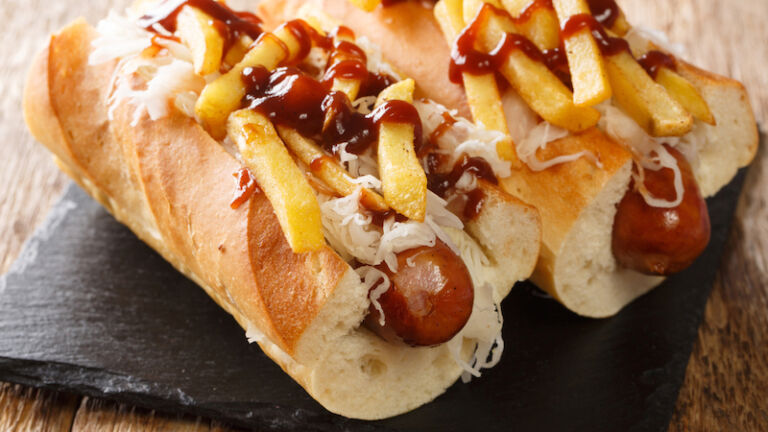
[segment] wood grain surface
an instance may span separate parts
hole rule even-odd
[[[768,431],[768,221],[768,154],[762,148],[750,171],[738,209],[737,217],[690,361],[670,429],[674,431]],[[3,0],[0,9],[0,87],[0,219],[0,274],[4,273],[68,181],[55,167],[46,151],[31,138],[25,130],[20,106],[24,76],[35,52],[44,46],[48,35],[81,14],[94,23],[111,8],[127,5],[129,0],[58,1],[28,0]],[[760,0],[619,0],[632,23],[661,29],[688,51],[687,59],[709,70],[741,80],[748,87],[759,123],[768,125],[768,49],[764,46],[768,39],[768,2]],[[8,384],[0,384],[0,431],[225,431],[232,430],[208,420],[171,416],[104,401],[60,393],[41,391]],[[255,0],[229,1],[235,7],[254,4]]]

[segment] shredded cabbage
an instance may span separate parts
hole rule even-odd
[[[371,216],[362,212],[360,202],[361,191],[359,188],[354,194],[341,198],[319,195],[323,226],[326,238],[333,247],[349,260],[353,258],[364,264],[377,265],[384,263],[394,272],[398,267],[396,254],[414,248],[424,246],[434,246],[437,238],[445,242],[450,247],[455,248],[449,236],[443,232],[443,227],[463,228],[462,221],[445,208],[446,202],[432,193],[428,193],[427,204],[427,212],[424,222],[411,221],[397,222],[394,217],[388,218],[381,228],[374,225]]]
[[[136,25],[135,21],[136,17],[132,16],[131,11],[127,10],[125,15],[121,15],[114,11],[110,11],[107,17],[101,20],[97,25],[96,30],[99,35],[92,43],[93,51],[89,57],[89,65],[95,65],[102,64],[120,58],[136,56],[152,45],[152,34],[144,29]]]
[[[454,360],[464,371],[461,377],[463,382],[467,382],[473,377],[481,377],[481,370],[495,366],[500,360],[504,347],[504,343],[501,332],[503,324],[503,318],[500,305],[501,296],[488,281],[491,273],[495,271],[490,261],[477,244],[468,240],[465,235],[454,235],[464,261],[469,269],[475,288],[473,310],[469,320],[463,329],[448,343],[448,347]],[[467,341],[472,344],[472,356],[469,362],[464,361],[463,352],[464,345]]]
[[[511,175],[510,163],[499,156],[496,149],[498,143],[506,138],[502,132],[488,130],[478,127],[466,119],[459,117],[455,111],[450,111],[443,106],[432,101],[421,100],[414,103],[421,119],[424,133],[428,136],[444,122],[443,113],[449,113],[456,121],[452,126],[443,132],[438,141],[441,152],[451,156],[450,164],[454,163],[464,154],[474,157],[481,157],[487,161],[498,178],[505,178]]]
[[[379,46],[366,37],[362,36],[356,39],[356,44],[366,52],[367,60],[367,69],[374,72],[388,75],[399,81],[402,79],[401,75],[394,70],[390,64],[386,61],[384,59],[382,51]]]
[[[599,126],[608,136],[627,147],[635,156],[637,160],[637,173],[634,174],[636,186],[648,205],[660,208],[671,208],[676,207],[682,202],[684,191],[681,172],[676,159],[667,151],[663,144],[674,147],[680,142],[680,138],[674,137],[655,138],[651,136],[630,117],[618,108],[606,102],[596,107],[602,113]],[[676,198],[670,201],[654,197],[645,187],[643,182],[645,169],[658,170],[665,168],[672,169],[674,173],[674,182]]]
[[[146,57],[141,54],[153,44],[152,34],[136,24],[136,18],[131,11],[127,10],[124,16],[111,11],[108,16],[97,24],[98,37],[91,43],[94,49],[89,58],[89,64],[96,65],[119,59],[111,80],[111,91],[108,97],[109,118],[113,120],[114,112],[121,102],[128,101],[135,107],[131,125],[135,126],[145,112],[154,121],[169,115],[171,103],[181,112],[190,117],[194,117],[194,104],[206,81],[194,72],[191,53],[185,45],[163,38],[156,39],[154,43],[165,49],[155,57]]]
[[[391,282],[386,274],[377,268],[369,266],[363,266],[356,269],[355,270],[361,278],[364,285],[367,289],[371,303],[379,313],[379,324],[384,327],[385,324],[385,314],[378,300],[391,286]],[[378,284],[375,289],[371,289],[377,284]]]

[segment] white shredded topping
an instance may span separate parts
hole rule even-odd
[[[648,205],[660,208],[673,208],[679,206],[682,202],[684,195],[684,187],[682,179],[682,174],[676,159],[668,151],[665,146],[659,146],[650,157],[642,159],[638,167],[638,171],[634,176],[636,186]],[[674,174],[674,185],[676,194],[676,198],[672,201],[656,198],[647,189],[644,183],[644,170],[648,169],[656,171],[665,168],[673,170]]]
[[[547,122],[542,122],[533,128],[525,139],[517,142],[516,145],[518,157],[527,164],[530,169],[534,171],[541,171],[556,165],[573,161],[585,156],[594,155],[588,151],[582,151],[572,154],[559,156],[543,161],[539,160],[536,153],[540,149],[545,149],[548,143],[568,136],[569,132],[566,130],[553,125]]]
[[[152,34],[137,25],[131,11],[126,10],[126,15],[121,15],[114,11],[110,11],[107,17],[98,22],[96,30],[100,36],[91,43],[94,49],[89,58],[89,64],[94,65],[102,64],[113,60],[137,55],[152,45]]]
[[[493,287],[486,283],[475,289],[475,301],[471,318],[461,332],[461,337],[473,340],[476,344],[473,356],[469,363],[463,362],[456,348],[460,346],[454,343],[451,347],[454,360],[462,366],[464,370],[461,377],[463,383],[468,383],[472,377],[480,377],[482,369],[492,368],[500,361],[504,346],[502,334],[503,320],[500,304],[492,299]]]
[[[503,323],[500,304],[501,296],[488,281],[494,270],[492,264],[480,247],[475,243],[468,240],[467,235],[453,235],[454,239],[460,249],[462,258],[470,272],[475,290],[473,308],[470,318],[464,328],[448,343],[448,347],[454,360],[464,371],[461,378],[466,383],[473,377],[480,377],[482,369],[493,367],[499,362],[504,348],[504,343],[501,332]],[[469,362],[465,361],[462,355],[463,346],[468,339],[473,345],[473,354]]]
[[[350,180],[351,182],[362,186],[368,189],[372,189],[378,191],[380,191],[382,187],[382,183],[380,179],[372,175],[364,175],[356,178],[351,178]]]
[[[449,236],[444,231],[443,227],[462,229],[463,225],[460,219],[445,208],[446,202],[432,193],[428,193],[427,202],[427,212],[424,223],[413,221],[397,222],[394,217],[388,218],[380,229],[373,224],[371,216],[362,212],[360,202],[361,191],[359,188],[354,194],[339,198],[320,195],[322,220],[326,238],[334,249],[338,251],[347,259],[355,258],[362,263],[375,266],[384,263],[394,272],[398,269],[397,254],[407,250],[423,246],[434,246],[437,238],[443,241],[456,252],[455,246]]]
[[[356,269],[355,270],[361,278],[364,285],[367,289],[371,303],[379,313],[379,324],[384,327],[385,324],[385,315],[382,307],[378,300],[391,286],[391,282],[386,274],[377,268],[369,266],[363,266]],[[370,289],[377,284],[378,284],[374,290]]]
[[[135,126],[145,112],[154,121],[168,116],[170,112],[169,101],[174,101],[175,106],[177,94],[185,94],[182,106],[186,111],[181,112],[194,114],[194,104],[205,83],[201,77],[195,74],[193,65],[188,62],[174,58],[162,57],[145,62],[144,59],[136,58],[136,62],[130,62],[125,65],[108,100],[109,106],[109,118],[112,119],[116,108],[124,101],[128,101],[134,105],[135,109],[131,125]],[[130,77],[149,73],[150,78],[143,87],[134,88]]]
[[[478,187],[477,177],[470,172],[466,170],[462,175],[456,183],[455,186],[457,190],[464,192],[469,192],[474,190]]]
[[[206,82],[203,78],[195,74],[190,50],[184,45],[167,39],[159,38],[154,42],[162,47],[164,51],[153,57],[142,57],[142,53],[152,45],[152,33],[138,26],[131,11],[127,10],[124,16],[113,11],[96,25],[99,36],[92,43],[94,49],[89,58],[89,64],[95,65],[119,59],[112,78],[111,91],[108,98],[109,118],[113,119],[115,110],[124,101],[130,102],[135,108],[131,124],[135,126],[145,112],[154,121],[169,115],[171,104],[187,116],[194,117],[194,105],[199,94]]]
[[[533,128],[537,126],[540,121],[539,117],[516,92],[511,91],[505,91],[502,95],[502,105],[508,129],[513,141],[517,143],[525,139]]]
[[[510,163],[499,156],[497,150],[497,144],[506,138],[503,133],[480,128],[441,105],[431,101],[415,101],[414,106],[418,111],[421,119],[424,133],[428,136],[442,124],[444,120],[443,114],[448,113],[457,121],[438,138],[438,144],[441,152],[451,156],[450,164],[454,163],[464,154],[473,157],[480,157],[489,163],[497,178],[505,178],[511,175]]]
[[[353,108],[362,114],[366,115],[372,112],[374,107],[377,100],[377,96],[365,96],[357,99],[352,103]]]
[[[362,36],[356,39],[356,44],[366,52],[367,60],[367,69],[377,73],[389,75],[399,81],[402,79],[401,75],[395,71],[389,63],[384,59],[382,51],[379,46],[366,37]]]
[[[343,143],[337,147],[338,155],[349,173],[354,177],[362,177],[370,175],[378,178],[378,165],[374,156],[374,150],[370,148],[358,155],[346,151],[347,143]]]
[[[318,75],[313,77],[316,79],[321,80],[325,72],[328,61],[328,53],[323,48],[319,47],[312,47],[304,61],[313,67],[318,71]]]
[[[634,154],[637,159],[638,172],[635,176],[635,183],[647,204],[653,207],[666,208],[672,208],[678,206],[682,201],[684,193],[681,173],[676,159],[666,150],[663,143],[675,147],[681,139],[674,137],[655,138],[651,136],[630,117],[618,108],[606,102],[595,107],[602,113],[599,126],[608,136],[627,147]],[[657,170],[667,168],[674,170],[675,178],[674,182],[676,197],[673,201],[656,198],[645,188],[643,181],[645,169]]]

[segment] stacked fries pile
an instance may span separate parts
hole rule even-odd
[[[595,106],[610,99],[650,135],[656,137],[682,136],[691,131],[695,119],[713,125],[715,121],[706,102],[696,88],[675,70],[674,63],[659,66],[652,77],[637,60],[660,52],[633,51],[623,38],[631,28],[620,11],[607,29],[593,16],[588,0],[441,0],[435,5],[434,13],[448,42],[452,46],[455,63],[461,39],[473,35],[473,51],[494,55],[514,41],[496,70],[481,74],[465,72],[461,76],[474,120],[479,125],[509,134],[495,74],[500,74],[536,114],[545,121],[573,132],[580,132],[597,125],[600,115]],[[567,72],[571,82],[564,82],[546,60],[555,50],[567,57]],[[521,48],[520,39],[526,44],[534,46],[534,55]],[[511,147],[498,149],[500,154],[509,159]]]
[[[382,193],[360,186],[336,158],[327,154],[321,145],[290,127],[273,123],[266,115],[250,108],[241,109],[247,90],[241,75],[258,66],[272,72],[280,66],[299,64],[309,53],[296,34],[295,27],[285,24],[272,33],[264,33],[255,41],[243,35],[224,54],[225,40],[213,26],[214,19],[192,6],[185,6],[179,16],[179,24],[175,35],[187,44],[192,52],[196,73],[205,74],[226,70],[222,75],[207,84],[196,103],[195,114],[206,130],[216,139],[230,138],[237,146],[243,161],[271,203],[292,250],[297,253],[316,250],[326,245],[322,230],[321,209],[309,178],[322,180],[324,189],[340,196],[347,196],[360,191],[361,203],[371,211],[380,212],[394,211],[412,220],[424,222],[427,199],[427,178],[414,149],[416,131],[413,125],[382,121],[379,125],[378,160]],[[415,82],[404,80],[391,85],[378,95],[376,107],[394,100],[412,103]],[[362,84],[359,80],[340,76],[333,79],[331,90],[345,93],[351,102],[355,100]],[[332,32],[336,46],[342,41],[353,42],[354,36],[347,31]],[[328,68],[349,59],[342,54],[330,52]],[[307,23],[298,22],[305,28],[326,37],[318,25],[312,30]]]

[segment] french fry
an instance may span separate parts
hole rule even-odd
[[[551,50],[557,48],[560,43],[560,33],[559,22],[556,13],[551,9],[547,7],[540,7],[532,11],[529,19],[522,23],[518,23],[517,27],[517,31],[533,42],[541,51]],[[503,7],[514,17],[518,17],[532,4],[531,0],[501,0]]]
[[[391,208],[410,219],[423,222],[426,214],[427,178],[415,152],[414,147],[415,130],[412,124],[406,124],[382,122],[379,126],[378,161],[384,199]],[[413,80],[407,80],[394,84],[382,92],[379,97],[379,101],[398,100],[412,102]]]
[[[570,69],[574,91],[574,103],[578,106],[595,106],[611,97],[611,88],[608,80],[606,68],[602,54],[589,28],[585,27],[569,37],[565,38],[564,43]],[[553,4],[556,10],[561,27],[574,15],[587,14],[591,13],[586,0],[553,0]]]
[[[514,144],[509,134],[500,94],[494,74],[474,75],[465,72],[462,76],[469,107],[474,121],[486,129],[499,131],[507,135],[508,139],[501,141],[497,144],[497,151],[503,159],[513,161],[517,160]],[[465,24],[462,7],[461,0],[442,0],[435,7],[434,14],[449,44],[453,44],[457,38]]]
[[[362,83],[358,80],[345,78],[334,78],[332,86],[332,90],[336,91],[340,91],[346,94],[351,101],[354,101],[357,97]],[[349,38],[345,35],[338,35],[336,39],[344,41],[354,42],[353,38]],[[345,56],[341,56],[337,53],[334,57],[334,61],[341,61],[346,60]]]
[[[693,117],[660,85],[651,78],[629,52],[622,52],[606,58],[607,68],[616,103],[631,117],[652,136],[681,136],[690,131],[693,125]]]
[[[248,67],[262,66],[268,69],[273,69],[288,56],[284,45],[273,34],[264,34],[242,60],[226,73],[207,85],[196,102],[195,111],[202,124],[215,139],[222,139],[226,134],[226,126],[228,115],[239,108],[246,90],[241,77],[243,70]]]
[[[227,134],[226,125],[229,114],[238,109],[246,90],[241,78],[244,68],[262,66],[270,70],[274,69],[282,62],[296,56],[300,49],[300,43],[290,31],[284,27],[279,27],[274,34],[264,33],[246,54],[242,60],[226,73],[207,85],[203,90],[195,105],[195,112],[208,132],[216,139],[221,139]]]
[[[463,0],[462,11],[464,23],[470,23],[476,17],[483,5],[487,3],[499,9],[503,7],[500,0]]]
[[[253,40],[247,35],[243,35],[238,39],[234,42],[227,52],[224,58],[223,63],[230,66],[234,66],[242,60],[252,44],[253,44]]]
[[[353,182],[348,172],[334,159],[326,155],[318,145],[303,136],[297,130],[281,126],[277,126],[278,133],[290,151],[309,167],[315,175],[334,191],[343,196],[352,195],[359,187],[361,191],[361,201],[369,210],[384,212],[389,209],[383,197],[374,191],[363,187]],[[322,162],[315,167],[317,160]]]
[[[349,0],[353,5],[365,11],[369,12],[374,10],[381,2],[381,0]]]
[[[340,25],[340,23],[332,17],[323,11],[317,9],[317,5],[310,2],[305,2],[299,9],[297,12],[297,18],[302,19],[319,32],[324,33],[326,29],[333,29]]]
[[[413,94],[415,90],[415,81],[409,78],[391,85],[382,91],[378,97],[375,106],[377,108],[387,101],[394,100],[401,100],[409,103],[413,103]]]
[[[574,132],[579,132],[596,125],[600,116],[598,111],[590,107],[582,107],[574,105],[572,92],[542,63],[531,59],[525,54],[518,50],[512,50],[500,70],[501,74],[508,80],[510,84],[532,109],[548,122]],[[505,29],[511,28],[495,16],[488,21],[479,38],[481,48],[487,52],[491,51],[505,35]]]
[[[619,10],[619,14],[612,26],[609,30],[620,37],[624,37],[628,33],[631,28],[631,26],[627,20],[625,15],[622,10]]]
[[[716,121],[706,101],[695,86],[682,76],[675,71],[663,65],[659,65],[654,80],[665,88],[674,99],[682,105],[685,110],[692,114],[694,118],[711,125],[715,125]],[[633,46],[633,54],[636,58],[641,59],[651,50],[660,50],[656,45],[650,43],[646,46]]]
[[[322,228],[320,207],[313,189],[286,149],[271,122],[263,115],[251,110],[240,110],[230,116],[227,128],[229,135],[237,144],[244,162],[271,203],[287,241],[295,253],[314,251],[322,248],[325,244]]]
[[[694,118],[711,125],[715,125],[716,121],[707,103],[696,88],[687,80],[676,72],[665,67],[662,67],[657,71],[656,82],[663,86],[675,100],[681,104],[685,110],[691,113]]]
[[[195,72],[200,75],[207,75],[219,71],[223,54],[224,44],[224,39],[212,24],[212,18],[204,12],[189,6],[185,6],[178,15],[177,24],[177,34],[185,44],[189,47],[192,54]]]

